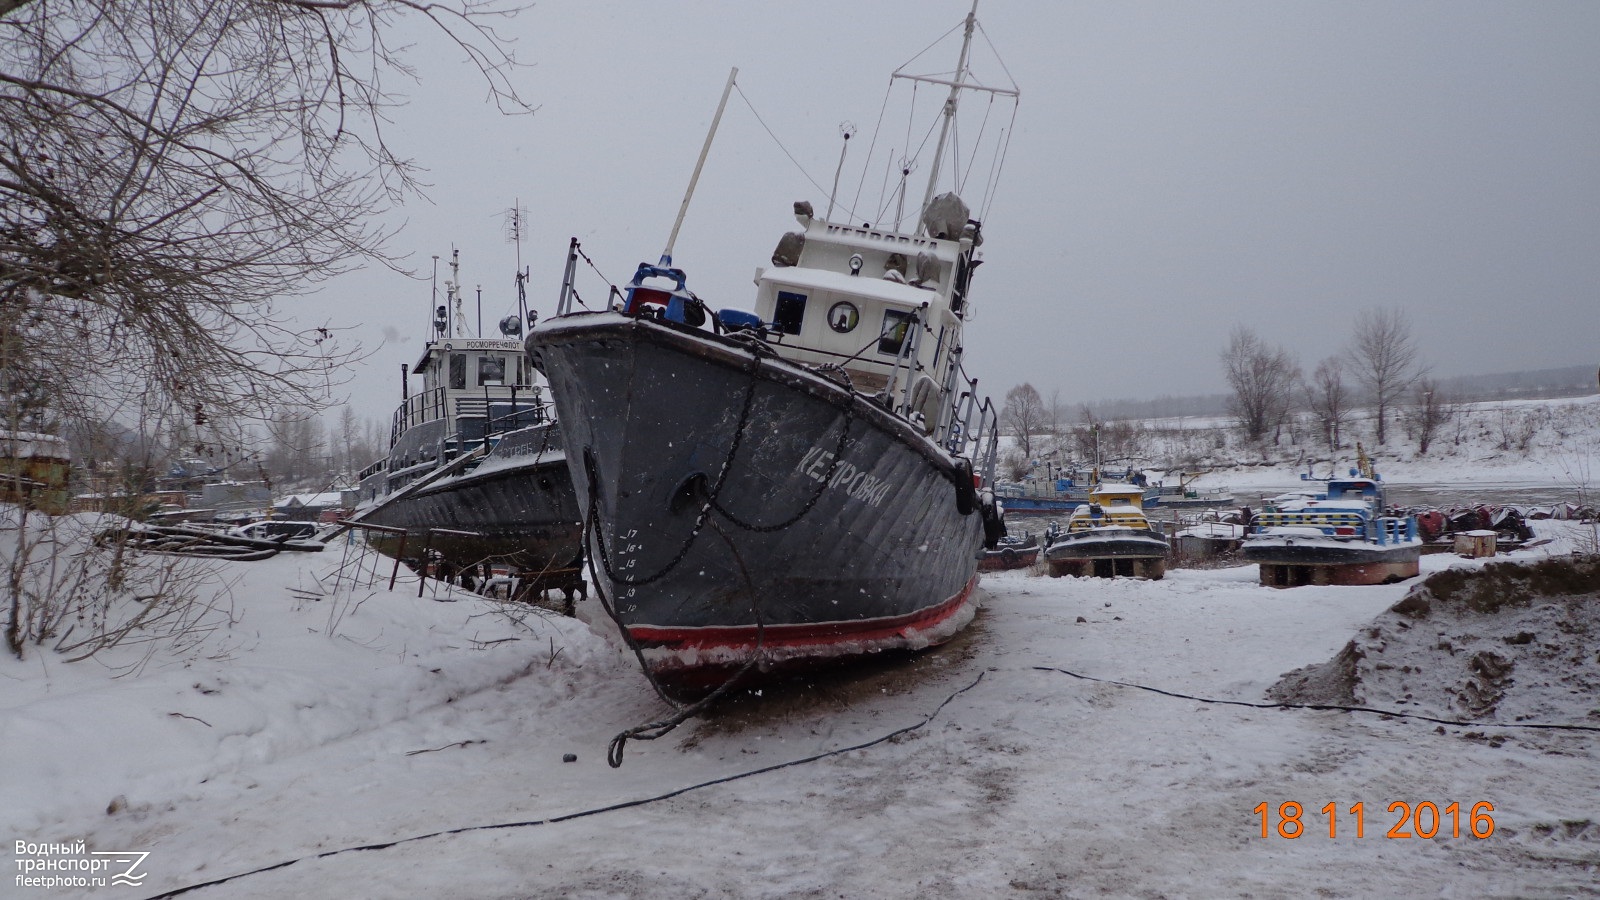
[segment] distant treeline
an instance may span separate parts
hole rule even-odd
[[[1440,377],[1437,383],[1457,402],[1477,402],[1514,399],[1549,399],[1585,395],[1597,392],[1597,368],[1593,364],[1558,368],[1483,375]],[[1227,416],[1229,394],[1217,393],[1185,397],[1165,396],[1147,400],[1111,400],[1077,404],[1061,411],[1072,418],[1079,417],[1084,409],[1088,409],[1097,421],[1173,418],[1184,416]]]
[[[1547,399],[1587,395],[1597,392],[1597,368],[1593,365],[1580,365],[1561,368],[1477,376],[1459,376],[1439,379],[1440,385],[1462,402],[1474,402],[1504,399]]]

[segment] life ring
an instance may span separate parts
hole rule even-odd
[[[1017,555],[1014,549],[1007,547],[1002,550],[1000,554],[1002,561],[1007,565],[1014,565],[1017,560]]]

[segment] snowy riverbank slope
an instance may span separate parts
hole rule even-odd
[[[1501,488],[1525,489],[1542,502],[1553,496],[1575,501],[1582,494],[1592,503],[1600,489],[1600,395],[1556,399],[1483,402],[1450,407],[1448,419],[1438,428],[1426,453],[1419,452],[1415,430],[1404,421],[1404,410],[1391,419],[1387,444],[1377,445],[1368,411],[1360,410],[1342,432],[1342,449],[1330,452],[1321,437],[1307,423],[1298,421],[1284,430],[1278,443],[1244,446],[1236,428],[1225,418],[1167,419],[1125,423],[1126,445],[1117,448],[1126,458],[1102,447],[1114,470],[1129,464],[1175,483],[1177,472],[1203,472],[1195,486],[1203,490],[1227,487],[1242,497],[1259,496],[1298,487],[1301,472],[1324,478],[1355,464],[1357,441],[1362,443],[1386,482],[1430,489],[1445,487],[1464,497],[1481,488],[1497,496]],[[1059,443],[1066,459],[1083,458],[1082,441],[1072,436],[1053,441],[1045,434],[1033,438],[1036,455]]]

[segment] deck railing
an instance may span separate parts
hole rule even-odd
[[[1359,511],[1341,511],[1337,512],[1309,510],[1305,511],[1265,511],[1257,514],[1253,524],[1259,529],[1275,527],[1293,527],[1314,528],[1331,537],[1358,538],[1381,545],[1417,540],[1415,517],[1381,517],[1374,519]]]
[[[391,447],[406,430],[428,422],[452,416],[471,416],[486,419],[485,434],[490,436],[545,421],[549,416],[539,387],[519,388],[512,384],[507,392],[491,393],[490,386],[485,386],[482,394],[463,394],[457,390],[453,399],[448,389],[441,387],[415,394],[405,400],[392,415]],[[489,417],[496,407],[510,407],[510,411]]]

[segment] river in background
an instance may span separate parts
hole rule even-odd
[[[1592,492],[1569,486],[1553,486],[1546,484],[1501,484],[1461,485],[1420,483],[1388,485],[1386,489],[1386,497],[1391,504],[1406,507],[1416,506],[1441,508],[1480,505],[1530,507],[1547,507],[1562,503],[1593,504],[1595,499]]]

